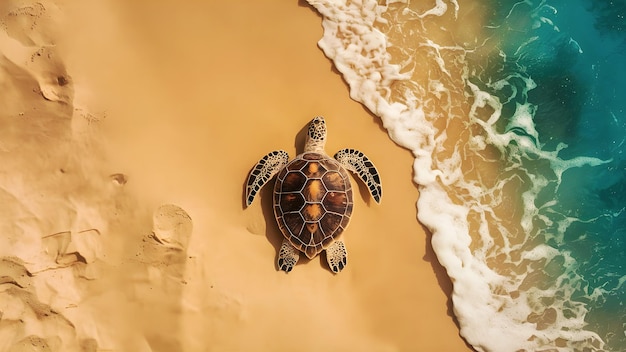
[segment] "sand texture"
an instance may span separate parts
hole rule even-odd
[[[377,119],[348,97],[348,88],[316,45],[322,34],[321,19],[308,5],[294,1],[32,1],[2,0],[0,10],[0,351],[470,351],[459,335],[449,307],[450,282],[431,251],[429,236],[416,220],[417,189],[411,180],[412,155],[391,142]],[[380,206],[371,199],[366,188],[354,179],[355,207],[345,240],[349,255],[348,267],[338,275],[331,274],[323,257],[300,261],[291,273],[278,272],[275,262],[282,237],[272,213],[272,183],[263,189],[249,208],[244,207],[244,188],[248,172],[263,155],[280,148],[295,156],[303,147],[304,128],[315,115],[324,115],[329,128],[328,154],[349,146],[363,151],[375,162],[382,176],[384,195]]]

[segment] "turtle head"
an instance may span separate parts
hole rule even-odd
[[[310,123],[308,128],[306,140],[305,145],[305,152],[323,152],[326,140],[327,131],[325,121],[323,117],[319,116],[313,119]]]

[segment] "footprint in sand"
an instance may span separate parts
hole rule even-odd
[[[186,251],[193,228],[192,220],[185,210],[175,205],[170,204],[166,204],[159,207],[153,214],[153,228],[151,233],[143,239],[140,251],[138,254],[140,261],[158,268],[173,277],[182,278],[184,266],[187,258]]]
[[[167,204],[158,208],[153,215],[153,233],[158,241],[167,247],[177,248],[181,250],[186,250],[192,231],[192,221],[189,215],[181,208],[175,205]]]
[[[139,306],[143,307],[147,312],[138,324],[142,326],[143,335],[153,351],[181,351],[180,341],[176,337],[181,330],[179,313],[184,309],[181,304],[185,282],[184,277],[188,258],[187,249],[192,232],[192,220],[185,210],[175,205],[166,204],[159,207],[153,214],[153,225],[152,232],[143,238],[140,250],[137,255],[140,264],[134,275],[134,298]]]

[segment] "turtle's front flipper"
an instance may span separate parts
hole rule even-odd
[[[299,258],[299,252],[287,239],[283,239],[283,241],[280,249],[277,263],[280,270],[287,272],[287,273],[291,271],[297,262]]]
[[[334,273],[338,273],[346,267],[347,263],[347,253],[345,245],[342,240],[335,240],[326,250],[326,255],[328,264],[330,268]]]
[[[246,203],[248,207],[253,202],[254,198],[263,185],[268,181],[288,163],[289,156],[287,152],[280,150],[271,152],[262,158],[255,166],[248,177],[246,189]]]
[[[382,189],[381,182],[378,171],[372,162],[360,151],[353,149],[343,149],[336,153],[334,157],[347,169],[359,175],[359,176],[366,184],[372,196],[377,203],[380,203],[382,196]]]

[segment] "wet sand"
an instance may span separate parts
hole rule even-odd
[[[184,3],[139,1],[102,1],[86,4],[33,3],[29,9],[12,0],[3,6],[5,29],[0,41],[5,85],[16,94],[0,100],[4,148],[0,151],[7,173],[2,175],[3,221],[5,234],[0,267],[0,295],[27,308],[6,310],[0,321],[0,335],[6,346],[48,346],[49,350],[224,351],[457,351],[470,350],[460,337],[449,308],[451,284],[430,248],[429,236],[416,220],[417,187],[411,181],[413,156],[390,141],[377,118],[348,97],[348,88],[316,45],[322,34],[321,18],[303,2],[189,2]],[[325,116],[329,129],[328,154],[349,146],[363,151],[377,166],[383,179],[383,202],[378,206],[360,184],[351,223],[344,235],[350,259],[346,270],[333,276],[322,257],[300,261],[290,274],[277,271],[275,260],[281,237],[272,212],[270,183],[250,207],[244,208],[243,191],[248,172],[265,153],[282,148],[294,156],[303,149],[303,128],[316,115]]]

